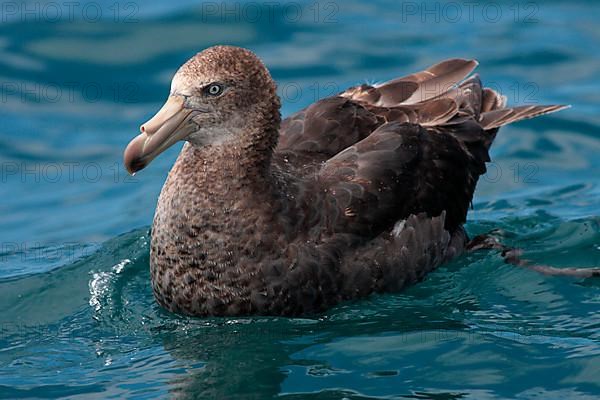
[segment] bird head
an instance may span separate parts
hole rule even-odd
[[[128,171],[132,174],[146,167],[154,158],[179,141],[186,141],[195,146],[230,146],[244,142],[245,136],[253,134],[251,127],[258,129],[264,125],[279,123],[279,99],[276,93],[276,86],[265,66],[257,56],[249,50],[230,46],[215,46],[198,53],[179,68],[172,80],[170,93],[165,104],[154,116],[140,127],[140,134],[131,141],[124,152],[124,162]]]

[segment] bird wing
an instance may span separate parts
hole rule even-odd
[[[304,166],[314,161],[310,172],[317,175],[318,189],[327,194],[327,223],[333,231],[378,233],[411,214],[423,212],[435,217],[446,210],[446,228],[452,231],[465,221],[478,177],[486,171],[484,164],[490,160],[488,151],[499,127],[512,122],[560,110],[565,106],[530,106],[506,108],[506,98],[491,89],[482,87],[479,77],[475,74],[465,80],[477,65],[475,60],[451,59],[437,64],[423,71],[377,85],[362,85],[351,88],[337,95],[317,102],[283,121],[276,156],[296,157]]]
[[[446,228],[452,231],[464,222],[478,177],[485,171],[485,161],[472,155],[453,134],[442,131],[435,131],[416,124],[392,122],[383,125],[366,138],[325,162],[318,175],[319,187],[327,195],[327,224],[333,232],[359,232],[365,235],[374,235],[392,227],[394,223],[411,215],[424,212],[435,217],[446,210]],[[471,129],[477,129],[476,125],[471,125]]]
[[[435,65],[423,71],[378,85],[362,85],[350,88],[339,94],[316,102],[282,121],[278,146],[275,152],[301,152],[325,155],[331,157],[366,137],[385,122],[393,121],[408,122],[433,125],[447,121],[458,112],[454,99],[441,96],[465,78],[477,64],[474,60],[450,59]]]

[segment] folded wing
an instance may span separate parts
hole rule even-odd
[[[435,217],[446,210],[446,228],[452,231],[464,222],[479,176],[486,172],[485,163],[489,161],[488,151],[500,126],[517,121],[560,110],[566,107],[557,105],[506,107],[506,98],[489,88],[483,88],[478,75],[467,78],[477,65],[475,60],[449,59],[417,73],[377,85],[362,85],[351,88],[337,95],[317,102],[283,121],[277,154],[302,154],[302,164],[313,160],[317,165],[318,190],[327,193],[327,222],[331,230],[377,234],[392,227],[396,221],[421,212]]]

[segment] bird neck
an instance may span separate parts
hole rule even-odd
[[[193,176],[193,180],[198,184],[210,190],[213,185],[217,191],[221,186],[250,190],[264,190],[270,180],[272,155],[278,139],[279,120],[275,123],[263,121],[256,122],[248,126],[242,134],[233,139],[223,143],[199,146],[189,143],[184,148],[175,167],[184,169]]]

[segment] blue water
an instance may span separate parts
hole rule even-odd
[[[493,162],[479,184],[467,227],[471,235],[496,229],[506,243],[523,248],[528,259],[555,266],[600,266],[600,95],[599,8],[595,1],[494,2],[464,3],[373,1],[362,3],[354,0],[259,4],[250,2],[103,2],[4,2],[0,4],[0,188],[0,398],[241,398],[338,399],[397,398],[442,399],[555,398],[584,399],[600,397],[600,281],[550,277],[504,264],[498,254],[485,252],[463,256],[433,273],[423,282],[400,293],[343,304],[319,316],[302,319],[269,318],[193,319],[168,314],[155,304],[149,286],[148,233],[158,193],[179,148],[171,149],[133,179],[121,167],[122,151],[143,121],[154,113],[167,94],[170,79],[177,67],[194,53],[216,43],[234,44],[251,48],[264,59],[280,86],[284,115],[353,84],[380,81],[417,70],[446,57],[478,58],[483,81],[506,95],[510,103],[565,103],[574,106],[567,111],[503,128],[492,150]]]

